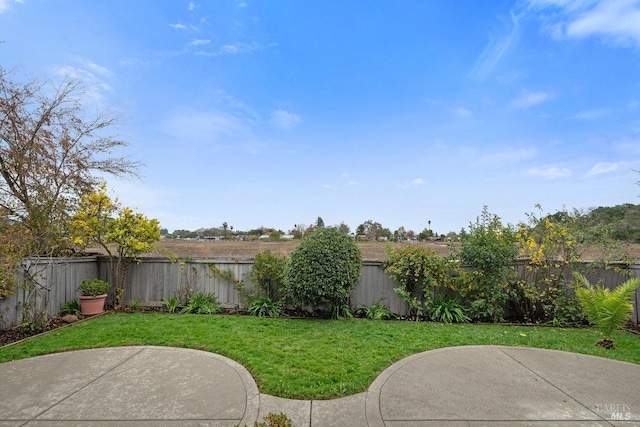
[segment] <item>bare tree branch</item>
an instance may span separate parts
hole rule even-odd
[[[113,151],[127,146],[127,142],[110,136],[106,132],[116,124],[118,118],[109,110],[102,111],[90,118],[86,115],[82,100],[82,89],[77,81],[67,81],[51,89],[51,82],[33,79],[23,83],[12,82],[8,73],[0,66],[0,206],[10,215],[22,222],[39,241],[40,252],[49,252],[53,246],[60,247],[66,219],[73,211],[81,195],[94,189],[100,180],[95,173],[104,173],[118,176],[135,175],[139,164],[123,157],[113,156]]]

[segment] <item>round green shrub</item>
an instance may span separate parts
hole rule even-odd
[[[310,306],[316,308],[322,306],[328,306],[333,309],[343,305],[360,278],[360,271],[362,264],[362,258],[359,248],[352,239],[335,228],[320,228],[306,236],[292,254],[289,264],[285,272],[285,288],[293,303],[299,307]]]

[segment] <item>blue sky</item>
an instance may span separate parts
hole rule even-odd
[[[109,186],[122,203],[159,220],[168,230],[219,226],[225,221],[239,231],[264,226],[289,230],[296,224],[312,224],[320,215],[328,225],[344,222],[353,229],[370,218],[393,231],[401,226],[418,232],[428,225],[441,234],[459,230],[477,217],[485,204],[505,222],[518,223],[540,203],[546,212],[639,202],[640,136],[640,1],[550,0],[510,1],[366,1],[230,0],[208,1],[102,0],[0,0],[0,63],[17,76],[40,76],[52,79],[75,78],[83,82],[88,108],[110,107],[122,117],[113,134],[130,142],[125,154],[144,163],[141,180],[108,180]]]

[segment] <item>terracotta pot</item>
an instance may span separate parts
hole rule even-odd
[[[99,314],[103,312],[107,294],[96,296],[79,296],[80,302],[82,315],[89,316]]]

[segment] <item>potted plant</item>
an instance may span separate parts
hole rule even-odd
[[[86,316],[89,316],[99,314],[103,312],[108,290],[111,288],[111,284],[99,279],[84,279],[78,287],[78,292],[80,292],[80,297],[81,313]]]

